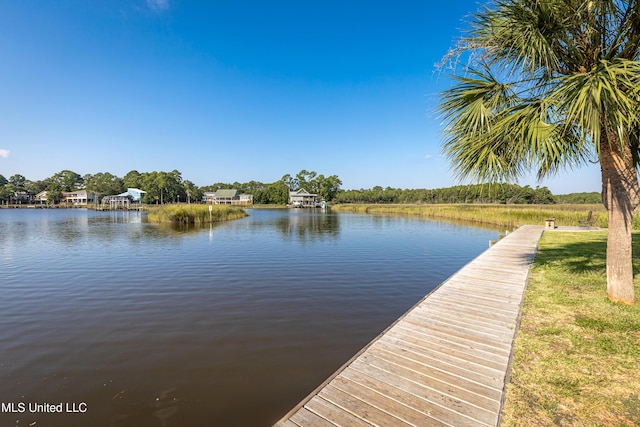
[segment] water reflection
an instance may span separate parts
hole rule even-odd
[[[68,426],[73,425],[150,427],[163,426],[269,426],[409,307],[485,248],[495,232],[414,219],[282,210],[251,210],[249,217],[205,227],[176,227],[147,223],[142,212],[43,211],[0,212],[0,395],[5,402],[88,402],[87,414],[0,414],[0,425]]]
[[[337,215],[324,212],[307,212],[300,210],[293,210],[289,215],[280,217],[275,224],[276,229],[287,239],[292,239],[304,242],[321,241],[327,239],[336,239],[339,235],[340,229],[339,216]]]
[[[217,227],[241,227],[250,233],[263,233],[265,229],[278,231],[285,239],[308,242],[338,238],[340,231],[340,216],[321,211],[295,210],[250,210],[250,212],[259,212],[258,218],[251,216],[226,223],[197,224],[151,223],[146,220],[146,212],[136,211],[122,211],[100,212],[84,210],[26,210],[21,210],[24,214],[24,220],[11,221],[15,218],[0,218],[0,242],[5,242],[19,240],[29,227],[37,226],[44,236],[50,236],[59,242],[73,244],[86,239],[94,239],[112,241],[123,238],[130,239],[142,239],[183,238],[206,231],[212,239]],[[123,227],[113,227],[114,223]]]

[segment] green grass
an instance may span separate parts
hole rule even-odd
[[[412,204],[343,204],[332,206],[332,211],[343,212],[381,214],[396,214],[464,221],[481,224],[491,224],[511,228],[527,224],[536,224],[543,225],[546,218],[556,218],[556,225],[563,226],[579,225],[579,221],[586,219],[589,211],[593,212],[594,226],[607,228],[607,215],[603,205],[507,205],[485,204],[439,204],[434,205],[426,204],[422,205]],[[640,230],[640,217],[634,216],[633,227]]]
[[[213,205],[211,213],[209,210],[210,205],[182,204],[173,204],[149,208],[148,220],[152,222],[168,222],[176,224],[206,224],[212,222],[217,222],[241,218],[249,215],[241,208],[236,206],[218,205]]]
[[[606,296],[605,258],[606,232],[589,233],[545,233],[542,237],[526,290],[521,324],[515,344],[515,352],[501,426],[640,426],[640,305],[630,306],[611,303]],[[634,233],[634,253],[640,254],[640,234]],[[640,273],[640,259],[634,259],[634,273]],[[636,279],[636,293],[640,292],[640,279]]]

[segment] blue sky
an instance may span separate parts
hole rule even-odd
[[[439,150],[441,126],[435,111],[439,92],[447,87],[447,78],[433,69],[465,27],[465,17],[479,6],[475,0],[435,2],[420,0],[369,1],[116,0],[0,1],[0,173],[6,177],[19,173],[32,180],[44,179],[65,168],[81,174],[107,172],[123,177],[128,171],[180,170],[183,177],[200,186],[218,182],[274,181],[304,169],[341,177],[345,189],[370,188],[377,185],[404,188],[437,188],[459,184]],[[599,170],[594,165],[541,182],[557,194],[581,191],[600,191]],[[537,185],[535,179],[523,179],[520,184]]]

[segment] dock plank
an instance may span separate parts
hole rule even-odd
[[[383,425],[397,425],[394,423],[404,423],[415,426],[431,421],[423,410],[416,407],[416,400],[407,393],[405,393],[405,402],[400,402],[391,387],[381,382],[370,382],[366,384],[354,380],[350,369],[345,369],[342,373],[338,375],[332,383],[335,387],[360,399],[377,408],[387,414],[392,418]]]
[[[331,402],[345,410],[376,426],[384,427],[385,426],[410,426],[411,424],[407,423],[379,408],[377,401],[376,396],[372,394],[367,396],[371,402],[364,401],[353,395],[349,391],[354,389],[362,394],[367,390],[358,390],[358,387],[348,387],[344,381],[334,381],[332,383],[323,388],[317,395]],[[339,383],[342,387],[336,387],[335,383]]]
[[[484,367],[486,369],[491,369],[499,372],[503,372],[505,368],[504,364],[494,360],[493,353],[487,353],[453,342],[426,335],[408,334],[400,328],[395,328],[387,333],[382,339],[402,339],[409,348],[414,347],[425,354],[446,354],[450,357],[460,359],[464,363],[469,363]]]
[[[496,401],[500,399],[501,395],[501,390],[497,390],[493,387],[489,387],[459,375],[458,371],[451,371],[445,372],[425,362],[419,362],[405,356],[397,354],[393,352],[383,350],[377,347],[371,347],[369,353],[376,356],[376,360],[371,363],[377,363],[377,360],[383,360],[407,371],[411,371],[418,374],[433,387],[449,392],[452,396],[457,396],[466,401],[491,410]]]
[[[302,408],[291,417],[291,421],[300,426],[311,425],[321,427],[336,427],[336,424],[333,423],[322,417],[318,415],[306,408]]]
[[[306,404],[306,408],[326,419],[331,419],[334,423],[340,427],[371,427],[371,424],[348,412],[328,401],[317,396]]]
[[[277,423],[278,427],[336,426],[353,427],[382,426],[498,426],[513,344],[530,266],[543,228],[536,226],[523,226],[503,238],[444,282],[357,354],[322,385],[303,400]]]
[[[478,407],[470,408],[463,401],[433,388],[426,383],[413,381],[399,375],[394,371],[387,371],[375,366],[370,365],[358,360],[353,363],[350,368],[376,378],[399,389],[404,390],[421,398],[424,402],[423,406],[428,412],[430,416],[442,421],[447,421],[456,426],[477,425],[474,420],[491,419],[495,416],[492,411],[488,411]],[[466,414],[457,411],[461,408],[466,408]]]
[[[501,389],[502,384],[499,378],[501,376],[501,371],[489,368],[483,365],[467,361],[453,356],[446,352],[440,352],[430,348],[423,347],[404,341],[400,341],[385,334],[378,342],[385,350],[401,354],[405,357],[415,361],[432,367],[441,371],[454,373],[474,381],[497,389]]]
[[[403,331],[406,334],[429,340],[434,339],[446,346],[453,348],[463,348],[471,354],[486,358],[493,359],[495,355],[506,357],[510,354],[510,348],[501,348],[491,344],[487,344],[466,338],[445,333],[432,329],[423,329],[419,330],[409,327],[412,326],[403,324],[394,327],[393,330]]]

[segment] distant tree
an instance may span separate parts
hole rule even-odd
[[[144,203],[159,203],[161,204],[180,201],[186,201],[186,191],[183,185],[181,174],[178,170],[174,170],[170,172],[159,172],[155,171],[148,173],[142,173],[139,177],[139,188],[145,191]]]
[[[210,185],[204,186],[200,188],[203,192],[215,192],[220,189],[229,189],[233,188],[233,184],[220,182],[217,182]]]
[[[17,191],[24,191],[27,183],[27,179],[22,175],[18,174],[15,174],[9,178],[9,184],[13,185],[16,192]]]
[[[266,191],[267,194],[266,203],[271,204],[284,205],[288,203],[289,193],[289,187],[285,182],[279,181],[274,183],[267,186]]]
[[[140,173],[136,170],[130,170],[123,178],[124,186],[127,188],[135,188],[142,189],[143,184],[142,183],[142,177]]]
[[[8,182],[5,178],[4,180],[0,180],[0,201],[6,203],[10,203],[11,201],[11,197],[12,197],[14,193],[14,189],[12,185],[8,183]],[[4,182],[4,184],[1,183]]]
[[[319,175],[318,178],[319,183],[318,188],[318,193],[324,200],[329,201],[334,200],[342,184],[342,182],[337,175],[332,175],[326,178],[323,177],[323,175]]]
[[[49,182],[45,180],[41,180],[37,181],[29,181],[25,184],[25,188],[30,194],[35,195],[41,192],[46,190],[48,185],[49,185]]]
[[[11,194],[11,188],[7,188],[8,181],[4,176],[0,174],[0,202],[8,202],[9,199]]]
[[[545,186],[541,187],[537,186],[535,190],[534,195],[533,204],[552,204],[556,203],[555,198],[549,189]]]
[[[57,173],[50,178],[49,177],[49,182],[50,188],[47,189],[50,191],[54,191],[54,189],[58,189],[60,191],[64,191],[68,192],[74,190],[82,188],[83,182],[81,175],[75,172],[68,170],[64,170]]]
[[[188,180],[184,180],[182,184],[184,189],[184,193],[186,194],[186,203],[198,202],[202,199],[203,195],[203,191],[202,191],[192,182]]]
[[[555,197],[558,203],[569,204],[597,204],[601,203],[601,194],[597,192],[583,192],[581,193],[573,193],[560,195],[556,195]]]
[[[547,187],[537,187],[533,189],[527,186],[523,187],[515,184],[496,184],[492,185],[464,185],[433,189],[396,189],[388,187],[375,186],[371,189],[349,190],[337,190],[333,200],[338,203],[465,203],[469,203],[536,204],[556,203],[554,197]]]
[[[304,169],[297,174],[294,180],[295,186],[295,190],[303,188],[312,193],[317,193],[316,183],[314,180],[317,175],[316,171],[308,171]]]
[[[159,176],[158,172],[154,171],[155,172],[147,172],[140,174],[139,188],[146,192],[143,199],[145,203],[159,203],[163,205],[166,188],[166,181],[163,176]]]
[[[298,184],[296,180],[289,174],[286,174],[279,180],[288,186],[289,190],[293,191],[297,190],[297,186]]]
[[[113,175],[108,172],[101,172],[89,176],[85,176],[85,183],[87,191],[100,195],[114,195],[123,193],[126,190],[123,179]]]
[[[60,185],[58,184],[52,184],[48,187],[47,192],[47,203],[54,204],[60,203],[63,197],[63,191]]]
[[[257,190],[262,189],[266,189],[266,185],[264,183],[252,180],[247,183],[242,185],[239,189],[242,193],[245,193],[252,194]]]

